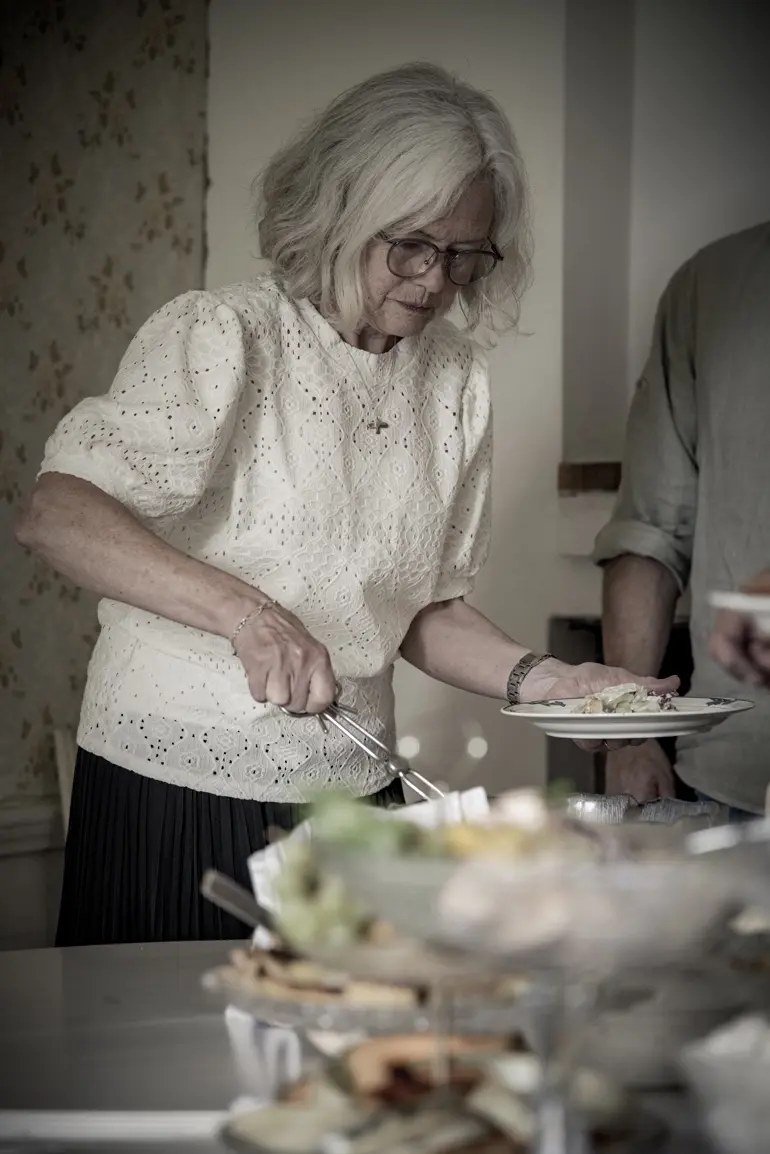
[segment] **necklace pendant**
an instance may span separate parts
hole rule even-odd
[[[384,430],[389,429],[389,424],[379,418],[368,423],[366,427],[369,431],[373,431],[377,436]]]

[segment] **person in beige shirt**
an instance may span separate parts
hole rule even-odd
[[[689,585],[692,604],[690,622],[694,669],[691,691],[696,696],[750,697],[756,708],[710,732],[678,741],[675,773],[699,794],[728,805],[739,814],[762,814],[770,772],[770,700],[757,673],[724,637],[725,618],[709,652],[714,615],[708,603],[708,591],[739,587],[767,565],[770,546],[770,221],[714,242],[696,254],[674,274],[660,301],[648,360],[637,386],[628,424],[621,490],[612,518],[597,538],[594,557],[604,568],[604,660],[646,674],[657,673],[666,650],[677,600]],[[607,792],[629,792],[641,802],[675,793],[675,777],[667,757],[655,741],[608,754]]]

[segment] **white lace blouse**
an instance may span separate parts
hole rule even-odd
[[[291,300],[271,276],[214,292],[189,292],[161,308],[139,331],[123,359],[109,394],[84,400],[62,421],[47,445],[42,471],[57,471],[87,480],[117,499],[158,536],[203,562],[236,575],[288,607],[328,649],[346,702],[357,709],[360,721],[388,743],[394,739],[392,668],[411,621],[428,604],[468,594],[488,548],[491,421],[487,366],[482,352],[447,321],[433,322],[421,336],[402,340],[388,354],[373,354],[348,346],[310,303]],[[325,735],[315,719],[294,719],[251,699],[243,669],[226,640],[107,599],[100,604],[101,632],[90,664],[78,735],[82,748],[148,777],[210,793],[264,801],[302,801],[320,786],[341,785],[362,796],[386,786],[390,777],[334,730]]]

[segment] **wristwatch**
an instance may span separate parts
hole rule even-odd
[[[523,681],[533,668],[545,661],[550,659],[554,656],[548,653],[540,655],[530,652],[522,657],[512,669],[508,679],[506,693],[507,700],[510,705],[520,704],[520,689]]]

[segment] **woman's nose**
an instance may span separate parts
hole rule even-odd
[[[447,270],[444,261],[439,259],[424,273],[414,279],[414,283],[418,284],[426,289],[429,293],[437,295],[442,292],[448,282]]]

